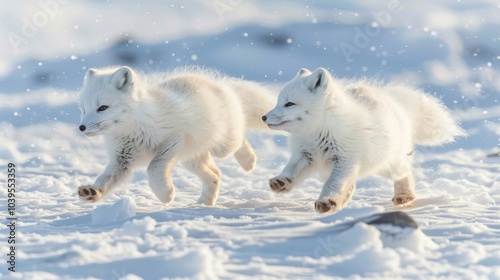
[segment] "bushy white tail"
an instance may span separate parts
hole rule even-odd
[[[250,129],[264,129],[268,130],[269,128],[262,120],[262,116],[271,110],[275,105],[277,101],[277,97],[269,90],[258,84],[253,82],[235,79],[232,79],[229,83],[230,85],[239,96],[240,100],[241,100],[245,116],[246,123],[246,127]]]
[[[457,124],[446,107],[439,100],[420,91],[400,86],[395,87],[391,87],[391,91],[395,91],[393,95],[404,107],[412,115],[413,127],[413,139],[415,144],[431,146],[438,145],[453,141],[455,136],[465,136],[466,134]]]

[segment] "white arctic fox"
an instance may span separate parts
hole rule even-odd
[[[367,175],[376,174],[394,180],[394,191],[393,204],[400,205],[408,203],[415,199],[414,182],[412,171],[412,157],[414,145],[436,145],[450,141],[456,136],[464,134],[441,103],[436,99],[412,88],[394,85],[378,86],[363,82],[347,82],[335,79],[322,67],[312,72],[303,68],[293,80],[286,85],[280,93],[276,107],[261,118],[273,129],[291,132],[292,157],[280,175],[269,180],[270,186],[276,193],[288,191],[301,182],[314,171],[319,172],[326,181],[315,205],[316,210],[321,213],[338,210],[349,202],[354,192],[356,179]]]
[[[180,161],[202,180],[203,189],[198,202],[208,205],[214,205],[219,191],[221,173],[211,157],[225,158],[233,154],[244,170],[249,171],[255,167],[256,157],[244,134],[247,128],[268,128],[261,120],[262,115],[273,107],[277,99],[269,92],[255,83],[234,78],[224,77],[207,71],[192,69],[177,70],[171,73],[160,73],[148,75],[134,71],[127,67],[90,69],[86,74],[79,104],[82,113],[79,129],[85,136],[103,135],[106,141],[111,160],[103,172],[92,185],[78,187],[79,198],[89,202],[97,202],[132,173],[135,166],[148,164],[147,169],[149,185],[160,201],[167,203],[173,199],[175,190],[170,173],[174,164]]]

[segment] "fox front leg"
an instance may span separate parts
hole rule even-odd
[[[125,141],[117,148],[116,148],[112,159],[105,169],[103,173],[98,176],[93,185],[80,186],[78,189],[78,194],[80,199],[87,202],[94,203],[99,201],[108,193],[131,175],[132,171],[131,165],[132,161],[135,156],[135,152],[131,147],[129,142]]]
[[[290,191],[294,186],[304,180],[311,172],[313,161],[312,157],[310,153],[305,151],[303,151],[300,153],[292,156],[290,160],[285,167],[281,174],[269,180],[269,183],[272,190],[277,193]]]
[[[320,213],[333,212],[338,210],[348,203],[352,197],[355,189],[355,174],[356,174],[354,166],[344,161],[338,161],[333,164],[331,173],[330,174],[322,189],[319,199],[315,203],[315,210]]]
[[[131,172],[127,165],[123,165],[114,161],[107,165],[105,170],[96,180],[93,185],[80,186],[78,189],[78,194],[81,199],[87,202],[94,203],[100,201],[101,199],[121,182],[130,176]]]
[[[170,139],[163,144],[156,152],[156,155],[147,167],[148,179],[150,188],[160,201],[167,204],[173,200],[175,193],[175,187],[172,181],[171,174],[171,170],[174,164],[174,157],[179,148],[180,139]]]

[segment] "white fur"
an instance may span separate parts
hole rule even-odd
[[[355,181],[360,177],[376,174],[393,180],[395,193],[393,201],[396,205],[406,204],[415,199],[412,165],[413,148],[415,144],[426,145],[436,145],[451,141],[453,136],[464,135],[463,131],[458,127],[444,106],[436,99],[417,90],[399,85],[378,86],[368,82],[351,82],[334,79],[325,69],[319,68],[313,72],[302,69],[293,80],[286,85],[280,93],[276,107],[264,116],[265,122],[273,129],[291,132],[292,157],[280,176],[270,179],[270,187],[277,192],[289,191],[293,186],[300,184],[313,171],[319,172],[326,181],[315,205],[317,212],[336,211],[350,201],[355,188]]]
[[[168,73],[160,73],[148,75],[136,72],[126,66],[119,68],[92,69],[87,72],[80,98],[80,106],[82,113],[80,126],[85,126],[83,133],[88,136],[103,135],[109,148],[110,162],[103,173],[98,177],[93,185],[80,187],[78,192],[83,201],[96,202],[131,174],[136,166],[146,164],[151,189],[162,202],[167,203],[173,199],[175,189],[170,176],[171,167],[178,161],[182,161],[188,169],[200,177],[203,184],[203,190],[198,203],[214,205],[218,194],[221,174],[211,157],[225,158],[233,154],[244,170],[249,171],[255,167],[256,157],[245,136],[246,128],[268,128],[261,120],[261,116],[271,109],[276,99],[264,88],[255,83],[227,77],[198,69],[183,69]],[[106,110],[98,111],[102,105],[108,106]]]

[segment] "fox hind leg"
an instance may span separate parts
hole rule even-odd
[[[416,197],[414,190],[415,181],[412,173],[411,172],[406,176],[401,178],[394,181],[394,196],[392,200],[395,206],[403,205],[409,203],[415,199]]]
[[[234,154],[235,158],[240,165],[244,170],[248,172],[254,169],[256,164],[256,156],[253,150],[253,149],[246,138],[243,142],[243,143],[239,149]]]
[[[221,177],[221,173],[219,169],[215,164],[209,152],[202,154],[197,156],[185,162],[185,167],[193,173],[199,177],[202,182],[203,187],[201,195],[198,201],[198,203],[207,205],[211,206],[215,205],[216,200],[219,192],[220,181]]]

